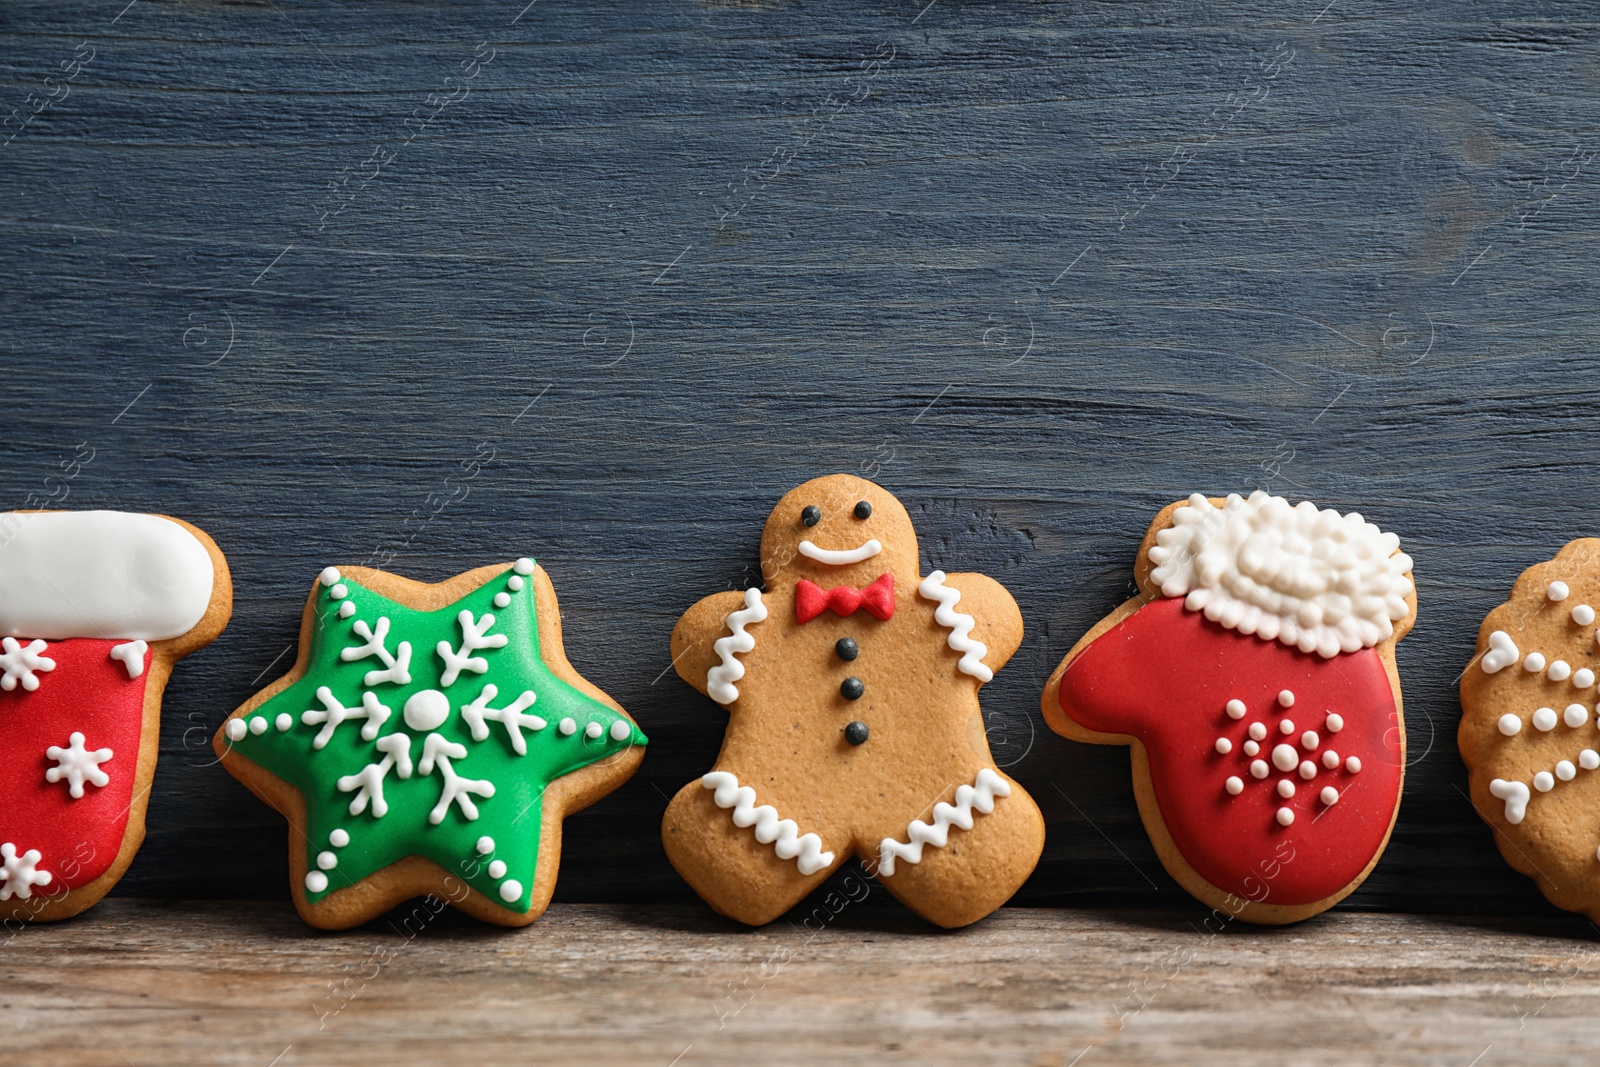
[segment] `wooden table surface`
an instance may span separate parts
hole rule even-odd
[[[585,2],[10,0],[1,9],[0,134],[0,503],[169,511],[207,528],[230,558],[238,598],[231,628],[179,669],[168,694],[146,844],[119,891],[143,898],[285,898],[283,822],[215,766],[207,740],[229,710],[286,667],[306,586],[324,565],[375,562],[424,580],[532,552],[563,595],[571,659],[634,713],[653,741],[636,779],[569,823],[558,901],[693,904],[658,844],[665,798],[712,764],[725,716],[668,670],[668,635],[679,612],[704,594],[753,580],[760,523],[783,490],[835,469],[869,474],[906,500],[920,529],[924,567],[987,571],[1013,590],[1029,627],[1022,651],[983,693],[996,759],[1037,797],[1050,824],[1046,854],[1019,905],[1185,907],[1136,819],[1125,751],[1076,745],[1047,732],[1037,716],[1041,683],[1074,639],[1129,591],[1133,550],[1155,510],[1187,493],[1270,490],[1370,516],[1415,554],[1421,618],[1399,651],[1412,749],[1404,805],[1387,856],[1345,909],[1554,916],[1527,880],[1506,869],[1464,795],[1455,686],[1481,620],[1522,569],[1596,527],[1600,324],[1595,308],[1597,28],[1590,6],[1233,0],[1210,4]],[[1536,938],[1485,941],[1518,970],[1461,994],[1421,945],[1476,928],[1349,917],[1241,946],[1285,945],[1311,976],[1330,938],[1393,937],[1395,959],[1335,976],[1328,1003],[1430,1004],[1454,1021],[1398,1031],[1464,1053],[1498,1038],[1503,995],[1571,949]],[[1107,985],[1073,986],[1087,962],[1065,947],[1024,982],[1025,1001],[1064,1036],[1011,1035],[1047,1058],[1105,1038],[1107,1056],[1137,1044],[1106,1037]],[[277,967],[331,979],[292,922],[246,907],[259,973],[219,990],[182,975],[149,995],[201,1006],[213,995],[307,998]],[[920,977],[899,1024],[947,1028],[985,979],[958,965]],[[1108,919],[1034,911],[1003,918],[988,936],[1105,944]],[[807,982],[809,1008],[870,1042],[898,1040],[864,995]],[[490,954],[571,936],[594,913],[571,909],[522,939],[455,933]],[[1303,1060],[1294,1029],[1264,1006],[1249,1038]],[[482,1008],[526,1043],[537,1035],[507,999]],[[553,1027],[608,1021],[600,1003],[576,999]],[[1159,924],[1110,955],[1163,952]],[[705,962],[706,981],[733,980],[746,955]],[[650,928],[618,933],[651,973]],[[93,920],[128,923],[157,905],[118,905]],[[787,1026],[785,1011],[761,1011],[735,1030]],[[432,982],[465,1032],[482,1021]],[[1178,982],[1152,1011],[1183,1018]],[[141,992],[105,984],[104,1013]]]
[[[0,1031],[5,1063],[297,1065],[410,1063],[695,1065],[702,1064],[1010,1064],[1052,1067],[1168,1063],[1290,1066],[1592,1064],[1600,982],[1590,928],[1575,918],[1504,920],[1342,912],[1288,929],[1205,926],[1204,908],[1149,912],[1008,908],[962,932],[938,932],[895,908],[850,904],[752,932],[690,906],[555,905],[539,923],[519,931],[496,930],[422,905],[356,931],[331,936],[306,929],[287,904],[140,901],[123,897],[70,924],[31,927],[0,946]]]

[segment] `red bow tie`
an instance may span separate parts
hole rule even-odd
[[[850,586],[838,586],[826,591],[811,581],[803,579],[797,583],[795,597],[796,620],[800,624],[807,623],[828,609],[840,616],[849,616],[861,607],[880,620],[889,620],[894,612],[894,591],[892,574],[885,573],[860,591]]]

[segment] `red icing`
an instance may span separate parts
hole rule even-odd
[[[797,622],[803,625],[828,610],[840,616],[849,616],[862,607],[879,620],[889,620],[893,615],[895,606],[893,576],[887,572],[859,591],[851,586],[839,586],[826,590],[811,581],[802,579],[796,584],[795,605]]]
[[[1172,839],[1188,864],[1215,887],[1259,903],[1305,905],[1335,894],[1361,874],[1383,844],[1399,800],[1402,772],[1395,706],[1387,674],[1376,651],[1368,648],[1327,659],[1219,626],[1174,598],[1150,602],[1090,644],[1067,668],[1060,682],[1059,705],[1075,722],[1094,731],[1137,736],[1147,751],[1155,798]],[[1310,781],[1272,766],[1272,749],[1285,742],[1316,764],[1317,774]],[[1262,722],[1269,730],[1255,758],[1242,750],[1251,722]],[[1247,706],[1244,718],[1235,721],[1224,712],[1228,700],[1238,698]],[[1254,758],[1267,761],[1269,777],[1257,781],[1248,769]],[[1341,756],[1338,770],[1325,769],[1321,757],[1331,747]],[[1329,785],[1342,793],[1335,805],[1323,805],[1318,794]],[[1297,788],[1290,800],[1279,796],[1276,783],[1287,777]],[[1307,729],[1319,734],[1320,746],[1308,751],[1299,740]],[[1224,790],[1228,776],[1239,776],[1245,787],[1237,797]],[[1343,730],[1331,733],[1324,723],[1330,711],[1343,717]],[[1296,819],[1286,828],[1276,821],[1278,807],[1289,807]],[[1282,689],[1295,693],[1294,706],[1283,709],[1276,698]],[[1360,773],[1347,772],[1342,761],[1351,755],[1361,759]],[[1233,742],[1226,756],[1214,749],[1219,736]],[[1281,734],[1278,723],[1287,719],[1296,724],[1292,735]]]
[[[131,680],[123,663],[108,654],[118,641],[77,638],[50,642],[44,655],[56,662],[55,670],[37,673],[39,689],[0,691],[0,842],[14,843],[18,856],[34,848],[42,854],[37,869],[52,873],[50,884],[31,887],[32,897],[57,896],[64,889],[85,885],[105,872],[119,853],[133,798],[150,655],[145,653],[146,671]],[[71,799],[68,780],[48,783],[45,772],[58,764],[45,753],[50,746],[67,747],[73,732],[82,732],[86,749],[112,748],[114,756],[98,766],[111,780],[101,788],[86,780],[82,799]]]

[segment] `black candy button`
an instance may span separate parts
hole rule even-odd
[[[801,520],[803,524],[808,527],[814,526],[821,520],[821,513],[820,508],[815,505],[806,505],[801,512]]]
[[[853,510],[854,516],[858,519],[864,520],[870,517],[872,513],[872,505],[867,500],[863,500],[856,503]]]
[[[841,683],[840,692],[847,700],[853,701],[859,699],[864,693],[865,687],[863,682],[858,678],[848,677]]]
[[[838,658],[845,661],[853,661],[859,656],[859,647],[853,639],[848,637],[842,637],[836,642],[835,651]]]
[[[844,728],[844,736],[847,742],[855,747],[867,742],[869,735],[869,730],[865,723],[858,721],[853,721]]]

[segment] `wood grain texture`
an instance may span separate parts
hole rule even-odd
[[[443,1061],[492,1065],[595,1063],[648,1065],[977,1063],[1027,1065],[1193,1063],[1319,1067],[1334,1064],[1592,1063],[1593,1018],[1600,1005],[1600,977],[1589,927],[1578,919],[1468,920],[1408,915],[1332,913],[1294,929],[1206,928],[1204,908],[1152,913],[1008,908],[961,932],[937,931],[899,909],[860,904],[751,932],[698,906],[554,905],[537,925],[514,931],[491,929],[448,911],[435,917],[423,903],[367,927],[334,936],[308,930],[287,903],[152,902],[124,898],[105,901],[91,918],[24,930],[1,948],[8,1062],[240,1064],[246,1067]]]
[[[713,762],[725,717],[668,670],[672,621],[702,594],[753,580],[761,521],[785,489],[830,470],[866,473],[908,503],[928,567],[993,574],[1014,593],[1029,627],[1021,651],[983,695],[996,759],[1039,799],[1050,827],[1045,857],[1019,900],[1034,905],[1183,905],[1137,820],[1126,754],[1053,737],[1036,712],[1042,682],[1075,639],[1130,592],[1132,552],[1153,513],[1187,492],[1268,489],[1368,515],[1416,556],[1421,615],[1399,653],[1413,766],[1389,853],[1345,908],[1552,913],[1532,885],[1503,865],[1464,794],[1455,685],[1480,621],[1524,567],[1593,529],[1597,317],[1592,298],[1600,80],[1594,12],[1584,5],[1221,2],[1216,4],[714,3],[239,3],[15,0],[0,7],[0,115],[42,108],[0,151],[0,359],[7,404],[0,440],[0,497],[7,506],[105,506],[179,514],[210,531],[228,554],[238,590],[233,626],[173,675],[145,845],[120,890],[144,896],[280,896],[287,879],[278,817],[223,774],[205,742],[227,712],[286,666],[305,584],[324,564],[371,564],[429,581],[531,551],[562,590],[572,663],[634,713],[653,741],[639,776],[569,824],[558,901],[689,901],[656,836],[666,798]],[[63,480],[80,441],[94,459]]]

